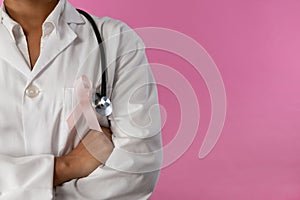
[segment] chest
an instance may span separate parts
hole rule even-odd
[[[28,49],[28,55],[30,63],[31,69],[33,68],[36,63],[37,60],[40,54],[41,44],[42,31],[41,30],[37,30],[37,31],[30,32],[26,37],[26,41]]]
[[[63,154],[75,145],[75,133],[68,129],[66,121],[76,104],[76,95],[74,87],[75,81],[82,75],[87,75],[92,82],[94,90],[99,89],[101,85],[99,81],[101,73],[101,66],[98,53],[93,54],[89,51],[85,51],[86,55],[79,51],[76,45],[71,46],[59,54],[45,66],[37,72],[37,68],[31,71],[37,75],[33,76],[31,73],[27,76],[17,69],[17,67],[24,67],[20,61],[20,65],[14,65],[4,59],[0,59],[0,89],[1,93],[0,104],[0,132],[1,136],[0,145],[0,153],[11,155],[29,155],[43,153],[53,153],[57,155]],[[17,57],[14,59],[22,59],[22,57]],[[105,119],[99,119],[99,121],[103,120],[103,124]]]
[[[0,154],[13,155],[19,156],[46,153],[52,153],[56,155],[61,155],[74,145],[76,145],[74,133],[69,130],[67,125],[66,120],[76,104],[76,95],[74,87],[75,80],[84,75],[88,77],[92,82],[93,92],[100,89],[101,85],[101,74],[102,70],[101,61],[101,54],[94,37],[94,33],[85,28],[80,29],[75,32],[69,28],[65,28],[63,32],[56,34],[50,34],[44,45],[42,38],[40,45],[38,40],[31,40],[27,38],[28,50],[34,52],[29,56],[34,59],[35,52],[40,51],[33,69],[29,70],[28,64],[4,27],[0,25],[0,40],[1,46],[6,48],[0,48],[0,89],[1,93],[0,104]],[[108,94],[110,94],[115,70],[114,65],[110,65],[108,75]],[[106,118],[98,116],[98,119],[101,125],[107,126]],[[114,58],[112,51],[106,51],[106,55]]]

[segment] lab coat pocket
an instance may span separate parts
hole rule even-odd
[[[74,137],[74,135],[76,135],[76,139],[75,143],[79,141],[78,139],[80,139],[84,137],[88,130],[88,124],[82,114],[80,110],[78,114],[78,112],[75,112],[75,109],[78,103],[76,96],[76,92],[74,88],[64,88],[64,94],[63,117],[66,122],[66,128],[68,135],[68,137]],[[68,122],[69,117],[73,118],[74,121],[70,124],[67,124],[71,122]]]
[[[72,112],[74,105],[74,88],[64,88],[66,87],[62,88],[62,94],[61,101],[62,99],[61,109],[60,126],[59,131],[56,135],[56,143],[54,143],[55,147],[55,151],[57,156],[61,156],[64,155],[74,148],[74,145],[76,134],[75,132],[69,129],[68,122],[67,123],[68,118]]]
[[[75,100],[74,96],[75,92],[73,91],[76,89],[72,88],[64,88],[64,92],[63,109],[63,117],[66,121],[67,120],[71,113],[73,108],[75,107]]]

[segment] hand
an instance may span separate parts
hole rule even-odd
[[[87,176],[107,160],[112,151],[114,147],[112,141],[112,135],[110,129],[106,128],[102,128],[103,133],[93,130],[89,131],[89,132],[82,140],[78,145],[78,146],[65,156],[55,158],[54,184],[56,186],[73,179],[85,177]]]

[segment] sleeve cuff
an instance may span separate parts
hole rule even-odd
[[[108,167],[114,169],[118,171],[130,173],[142,173],[153,172],[159,170],[160,170],[162,164],[163,156],[162,149],[161,149],[157,151],[146,153],[137,153],[129,152],[118,147],[115,147],[113,151],[108,159],[104,165]]]
[[[35,199],[33,198],[24,198],[35,196],[44,198],[36,198],[39,199],[51,199],[53,191],[53,182],[54,160],[54,155],[37,155],[35,156],[22,157],[16,158],[17,157],[0,156],[0,199],[5,196],[5,199]]]

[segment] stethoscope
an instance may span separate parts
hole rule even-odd
[[[104,48],[102,44],[102,39],[100,33],[96,24],[92,17],[86,12],[82,10],[78,9],[77,10],[78,12],[86,17],[92,26],[96,36],[101,55],[102,75],[101,91],[100,92],[96,92],[95,97],[92,104],[97,112],[103,116],[109,116],[112,112],[112,104],[110,100],[107,96],[107,90],[106,92],[107,84],[107,79],[105,53]]]

